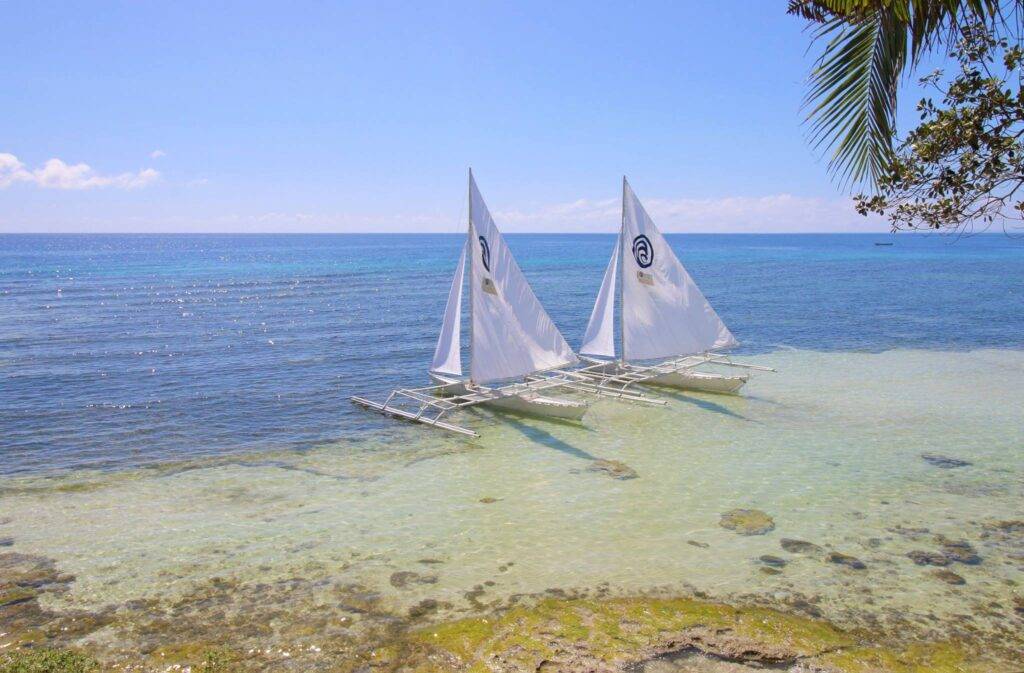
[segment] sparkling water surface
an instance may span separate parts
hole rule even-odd
[[[143,600],[175,601],[229,578],[240,587],[228,611],[258,609],[244,588],[282,579],[303,580],[278,601],[299,622],[315,603],[321,616],[348,613],[324,597],[324,586],[368,586],[401,610],[433,598],[457,612],[522,594],[606,586],[612,593],[702,591],[713,597],[813,606],[820,615],[846,625],[896,627],[935,637],[958,636],[1016,648],[1023,623],[1014,606],[1024,579],[1024,539],[997,526],[1024,517],[1024,246],[1001,236],[671,236],[676,251],[744,346],[739,356],[780,370],[756,376],[738,397],[664,391],[665,409],[596,400],[582,425],[472,411],[458,417],[483,436],[467,440],[381,418],[350,406],[349,394],[383,395],[391,385],[423,385],[461,236],[5,236],[0,240],[0,532],[17,552],[54,559],[74,580],[67,592],[45,599],[52,609],[93,609]],[[613,242],[612,236],[510,236],[509,243],[546,308],[574,346],[579,340]],[[906,554],[937,549],[939,537],[968,541],[982,561],[949,565],[966,583],[950,585]],[[764,510],[776,527],[763,535],[742,536],[719,525],[721,514],[740,507]],[[620,461],[634,478],[618,479],[599,469],[600,461]],[[819,550],[792,554],[781,547],[782,538],[812,542]],[[858,558],[862,571],[827,561],[830,551]],[[955,458],[969,464],[943,469],[922,454]],[[766,574],[763,554],[787,561],[779,574]],[[221,607],[191,618],[215,619]]]

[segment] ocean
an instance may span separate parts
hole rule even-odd
[[[29,559],[69,577],[32,599],[36,608],[7,624],[0,609],[0,641],[32,631],[51,644],[85,646],[113,661],[170,643],[218,642],[278,667],[287,649],[290,670],[331,669],[326,644],[375,637],[406,619],[443,619],[484,613],[526,596],[691,594],[800,611],[845,627],[928,641],[952,639],[1008,657],[1024,646],[1019,587],[1024,584],[1024,536],[1017,530],[1024,490],[1024,242],[999,235],[669,235],[677,254],[741,344],[736,358],[779,369],[755,376],[739,397],[663,391],[666,408],[649,408],[600,399],[580,425],[469,410],[458,417],[481,438],[455,437],[377,416],[349,404],[353,393],[381,399],[392,387],[424,385],[461,235],[108,235],[0,235],[0,553],[0,571]],[[612,235],[510,235],[508,243],[544,306],[571,345],[578,346],[613,243]],[[963,581],[958,585],[912,554],[945,549],[960,540],[977,556],[941,565]],[[763,535],[741,535],[723,524],[734,509],[756,509],[773,520]],[[833,552],[860,560],[864,570],[828,560]],[[72,614],[77,628],[45,630]],[[792,539],[811,544],[794,554]]]

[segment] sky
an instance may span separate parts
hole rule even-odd
[[[721,232],[886,231],[885,222],[859,216],[827,173],[826,162],[808,143],[800,106],[814,52],[803,20],[785,15],[785,0],[728,0],[721,2],[400,3],[390,2],[44,3],[0,2],[0,92],[0,232],[456,232],[465,228],[466,170],[471,166],[498,225],[504,231],[612,232],[618,228],[623,173],[664,231]]]

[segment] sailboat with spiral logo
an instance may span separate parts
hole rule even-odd
[[[712,364],[770,371],[770,368],[733,362],[721,352],[737,346],[738,342],[707,300],[668,244],[624,177],[623,184],[621,228],[589,321],[580,352],[589,365],[580,370],[602,385],[626,388],[635,384],[649,384],[722,393],[734,393],[748,381],[748,375],[726,375],[695,370],[699,365]],[[614,322],[616,285],[620,296],[619,326],[621,350],[616,350]]]
[[[580,377],[561,370],[579,361],[535,295],[498,230],[470,171],[469,176],[469,211],[467,236],[451,283],[442,324],[429,372],[433,387],[394,390],[382,404],[354,396],[352,402],[384,414],[475,436],[475,431],[448,422],[447,415],[455,410],[481,404],[517,412],[580,421],[589,406],[584,401],[546,396],[544,391],[562,387],[591,393],[595,388]],[[461,342],[464,274],[469,263],[469,376],[463,375]]]

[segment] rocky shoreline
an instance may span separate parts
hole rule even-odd
[[[589,590],[551,590],[541,595],[519,595],[483,602],[488,586],[467,593],[466,606],[428,599],[401,611],[371,587],[298,578],[266,584],[250,584],[221,578],[176,601],[138,600],[93,611],[61,611],[46,607],[50,599],[68,591],[74,580],[49,559],[13,552],[0,553],[0,673],[85,673],[90,670],[227,672],[234,671],[419,671],[595,672],[722,671],[786,670],[795,673],[1021,672],[1012,655],[1024,644],[1020,638],[1000,649],[966,638],[929,641],[911,627],[894,632],[883,629],[841,628],[823,619],[811,599],[776,603],[763,596],[737,597],[734,603],[720,602],[698,592],[683,597],[658,591],[645,595],[615,595],[606,585]],[[393,587],[431,586],[431,574],[408,571],[392,575]],[[813,543],[787,539],[782,547],[790,553],[820,553]]]

